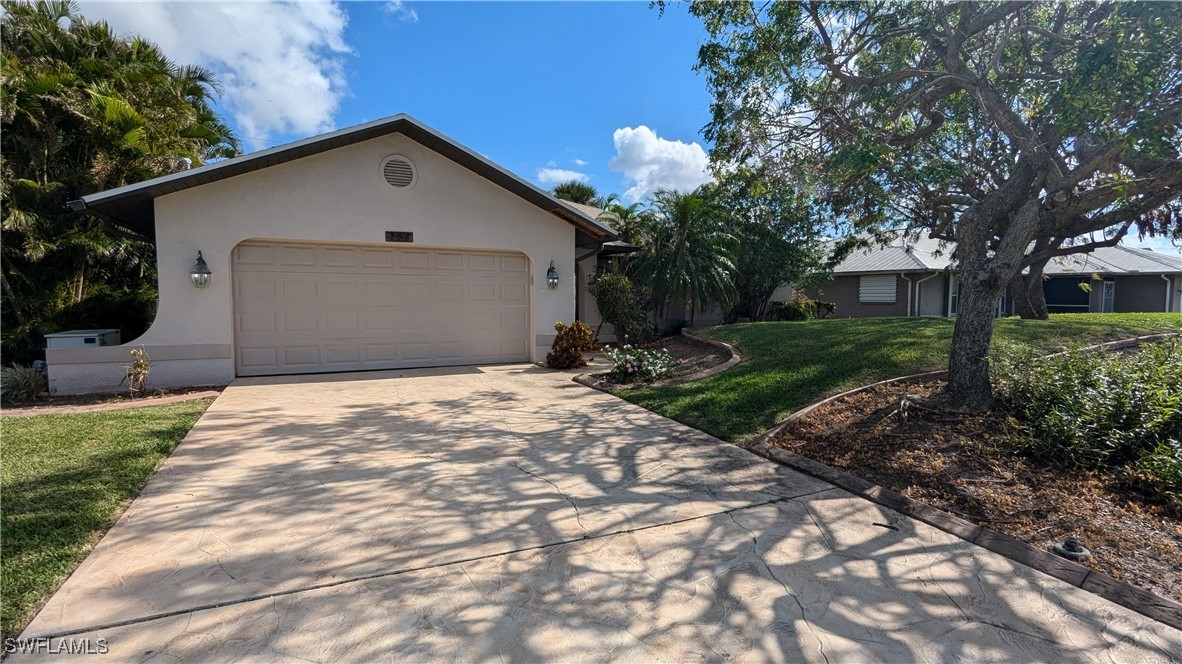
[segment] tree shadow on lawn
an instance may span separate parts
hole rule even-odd
[[[471,391],[460,398],[436,398],[413,383],[392,385],[403,398],[342,404],[319,416],[308,405],[325,400],[311,386],[275,396],[278,406],[230,409],[217,402],[76,574],[71,593],[35,624],[37,635],[182,612],[177,616],[96,630],[116,648],[150,646],[181,657],[224,658],[276,652],[371,661],[393,657],[483,659],[507,653],[519,660],[595,657],[941,660],[972,657],[1083,660],[1142,643],[1164,657],[1181,643],[1166,628],[1117,614],[1096,599],[1068,612],[1059,593],[1083,593],[891,512],[619,401],[556,379],[565,396],[542,408],[507,375],[472,377]]]

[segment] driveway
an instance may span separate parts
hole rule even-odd
[[[1182,651],[1182,633],[964,541],[570,380],[570,375],[529,366],[493,367],[238,380],[219,397],[122,518],[31,624],[24,635],[103,639],[110,652],[97,660],[564,660],[945,661],[949,660],[1164,661]]]

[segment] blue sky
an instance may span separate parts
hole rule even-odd
[[[106,19],[119,33],[137,33],[157,42],[175,60],[208,65],[220,74],[226,87],[220,107],[250,151],[405,112],[546,189],[566,177],[584,180],[604,193],[619,193],[635,200],[661,187],[690,188],[705,181],[705,144],[699,132],[708,119],[709,100],[703,79],[693,72],[702,27],[680,6],[662,15],[644,2],[344,2],[338,3],[88,2],[81,5],[88,19]]]
[[[138,34],[158,43],[175,61],[209,66],[221,76],[224,92],[218,107],[251,151],[405,112],[545,189],[564,179],[578,178],[600,190],[638,200],[660,188],[689,189],[706,181],[706,143],[699,133],[709,118],[705,80],[692,71],[703,30],[682,5],[672,4],[662,17],[646,0],[619,2],[491,2],[317,1],[309,2],[192,0],[187,2],[142,0],[135,2],[81,2],[82,11],[90,20],[106,19],[118,33]],[[1130,238],[1126,244],[1179,253],[1166,242]]]

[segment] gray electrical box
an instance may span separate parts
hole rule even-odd
[[[45,335],[48,349],[67,349],[119,345],[121,341],[120,329],[96,329],[94,330],[73,330]]]

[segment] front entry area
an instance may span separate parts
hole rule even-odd
[[[529,361],[529,261],[522,253],[267,241],[248,241],[236,246],[233,255],[235,362],[237,376],[251,376],[519,362]]]

